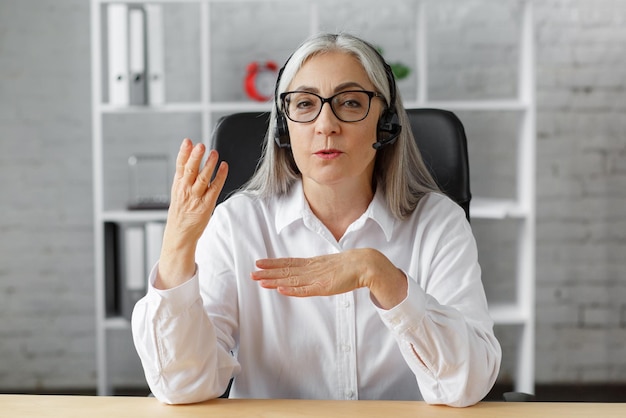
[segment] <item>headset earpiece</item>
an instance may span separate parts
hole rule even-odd
[[[380,58],[385,70],[390,92],[390,103],[381,116],[378,123],[377,142],[373,143],[373,148],[377,150],[385,146],[394,144],[401,132],[402,128],[399,122],[399,118],[395,106],[396,96],[397,98],[395,79],[391,68],[377,50],[372,47],[376,52]]]
[[[274,137],[276,143],[278,147],[283,148],[291,148],[290,139],[287,122],[286,118],[281,111],[277,109],[276,126]]]
[[[283,148],[291,148],[290,139],[287,121],[286,117],[280,109],[279,102],[280,99],[278,93],[279,87],[283,72],[287,64],[291,58],[291,55],[280,69],[277,76],[275,87],[274,97],[276,112],[276,128],[274,134],[274,139],[278,147]]]

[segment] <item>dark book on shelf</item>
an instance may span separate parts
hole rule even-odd
[[[119,291],[120,287],[119,282],[120,273],[119,252],[119,227],[116,223],[106,222],[104,225],[104,279],[105,313],[106,317],[111,317],[120,315],[120,303],[119,305],[120,296]]]

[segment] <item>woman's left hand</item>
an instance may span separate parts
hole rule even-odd
[[[397,268],[379,251],[372,249],[355,249],[340,253],[307,258],[289,258],[261,259],[256,261],[256,266],[260,269],[251,273],[252,279],[258,281],[261,286],[268,289],[275,289],[280,293],[287,296],[301,297],[334,295],[348,292],[361,287],[368,287],[372,295],[380,307],[387,309],[394,307],[407,297],[407,279],[403,272]]]

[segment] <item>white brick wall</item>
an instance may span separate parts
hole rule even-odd
[[[84,0],[0,1],[0,238],[0,389],[19,388],[27,390],[95,386],[95,345],[93,297],[93,256],[90,103],[89,5]],[[536,0],[538,129],[537,166],[537,378],[539,382],[567,382],[626,381],[626,202],[626,2],[615,0]],[[499,97],[511,92],[515,7],[491,0],[459,2],[445,0],[428,20],[433,24],[433,93],[444,99],[454,95]],[[409,2],[397,0],[376,14],[370,4],[365,17],[339,18],[355,9],[345,4],[335,7],[336,18],[321,23],[336,26],[343,21],[380,42],[390,60],[400,60],[412,41],[411,14],[414,9]],[[474,143],[470,148],[475,195],[512,193],[511,162],[515,161],[505,142]],[[512,288],[496,280],[511,273],[507,246],[493,246],[511,240],[511,236],[498,236],[486,222],[476,222],[476,234],[483,237],[481,258],[486,270],[494,272],[488,292],[492,299],[511,298]],[[109,124],[109,136],[126,129],[132,133],[132,144],[140,150],[167,137],[176,145],[183,136],[198,137],[199,126],[193,119],[175,118],[164,126],[146,124],[146,131],[121,118]],[[179,49],[168,56],[168,96],[182,101],[199,97],[197,87],[183,82],[198,75],[193,54]],[[234,36],[223,20],[216,20],[213,48],[221,59],[214,61],[215,68],[232,75],[231,84],[239,85],[242,77],[231,69],[247,64],[249,48],[242,33],[230,40],[239,53],[228,58],[223,37]],[[287,8],[283,26],[248,27],[272,45],[272,57],[259,52],[257,59],[283,60],[291,49],[280,46],[285,33],[307,33],[297,21],[307,15],[299,8]],[[116,356],[116,383],[139,384],[142,380],[126,333],[118,333],[112,343],[126,354]],[[461,115],[471,136],[506,135],[508,128],[482,116]],[[507,351],[502,377],[509,377],[514,363],[514,329],[497,329]],[[168,42],[186,38],[192,47],[198,28],[189,23],[186,31],[171,33]],[[123,168],[118,178],[110,178],[110,190],[125,198]],[[377,26],[372,16],[388,21],[396,11],[404,17],[395,27]],[[231,12],[242,20],[261,21],[258,13],[276,13],[272,8],[256,13]],[[119,164],[128,150],[108,149],[109,164]],[[189,8],[167,15],[174,23],[195,16]],[[402,81],[402,91],[414,89],[414,78]],[[222,99],[233,92],[216,90],[215,99]],[[448,34],[446,28],[456,29],[462,36]],[[445,48],[453,49],[454,55],[439,54]],[[514,223],[503,230],[515,230]]]
[[[88,3],[80,0],[52,1],[0,1],[0,384],[0,388],[44,389],[54,387],[93,386],[95,354],[93,277],[90,116],[90,84]]]
[[[612,0],[537,2],[538,167],[537,284],[537,379],[542,382],[603,381],[626,381],[626,325],[623,318],[626,298],[626,173],[624,166],[626,151],[626,125],[624,114],[626,107],[626,3]]]

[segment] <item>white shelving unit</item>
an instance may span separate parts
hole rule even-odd
[[[470,209],[470,216],[474,219],[518,219],[520,223],[517,246],[516,287],[516,302],[501,304],[490,304],[490,311],[496,325],[509,325],[521,327],[518,344],[514,390],[534,394],[535,356],[535,250],[536,204],[535,200],[536,128],[535,68],[534,54],[535,38],[534,33],[533,0],[520,0],[521,10],[520,22],[517,96],[506,100],[484,100],[446,101],[430,100],[428,96],[428,45],[427,32],[428,24],[425,11],[428,1],[420,1],[417,10],[417,59],[418,77],[416,101],[405,101],[405,108],[440,108],[455,111],[513,111],[521,113],[521,122],[517,138],[517,195],[515,199],[501,199],[473,197]]]
[[[228,0],[91,0],[92,119],[95,244],[95,289],[98,389],[99,395],[110,395],[113,391],[108,374],[110,358],[107,348],[108,334],[116,330],[129,330],[129,321],[123,317],[107,316],[105,301],[105,223],[141,223],[166,220],[166,211],[129,211],[122,208],[109,209],[105,203],[105,167],[103,159],[104,147],[104,118],[109,115],[136,116],[155,114],[197,114],[200,118],[202,141],[209,145],[214,114],[248,111],[264,111],[269,109],[268,104],[242,101],[211,101],[211,73],[210,26],[212,5]],[[474,197],[471,206],[471,218],[497,221],[512,218],[520,224],[517,238],[516,301],[509,303],[493,304],[490,309],[497,326],[520,326],[516,363],[515,390],[534,394],[535,275],[535,110],[533,0],[513,0],[521,4],[517,96],[503,100],[434,101],[428,97],[428,22],[425,15],[429,0],[413,0],[416,4],[416,59],[417,89],[414,100],[404,101],[407,108],[441,108],[456,111],[517,111],[522,119],[517,136],[517,192],[515,198],[501,199]],[[199,12],[200,100],[196,102],[168,103],[156,106],[115,106],[104,102],[103,81],[103,12],[109,3],[163,3],[198,4]],[[302,7],[308,7],[309,33],[316,33],[319,26],[317,1],[302,1]],[[243,3],[259,3],[267,0],[234,0]]]

